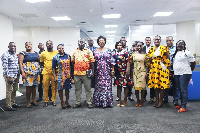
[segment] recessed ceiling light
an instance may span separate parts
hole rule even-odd
[[[153,15],[153,17],[162,16],[169,16],[174,12],[157,12],[157,13]]]
[[[50,17],[57,21],[62,20],[71,20],[69,17],[65,16],[61,17]]]
[[[106,15],[102,15],[103,18],[120,18],[122,16],[119,14],[110,14]]]
[[[105,25],[105,28],[109,28],[118,27],[118,25]]]
[[[31,3],[44,2],[52,2],[49,0],[24,0],[27,2]]]
[[[117,31],[107,31],[104,33],[115,33]]]
[[[108,35],[106,36],[115,37],[115,35],[114,35]]]

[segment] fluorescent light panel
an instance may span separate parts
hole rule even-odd
[[[110,37],[115,37],[115,35],[106,35]]]
[[[107,31],[104,33],[116,33],[116,31]]]
[[[57,21],[62,20],[71,20],[69,17],[65,16],[61,17],[50,17],[53,19]]]
[[[106,15],[102,15],[103,18],[120,18],[122,16],[119,14],[110,14]]]
[[[113,38],[107,38],[105,39],[111,40],[115,39]]]
[[[118,25],[105,25],[105,28],[111,28],[118,27]]]
[[[44,2],[52,2],[49,0],[24,0],[27,2],[31,3]]]
[[[174,12],[157,12],[157,13],[153,15],[153,17],[162,16],[169,16]]]

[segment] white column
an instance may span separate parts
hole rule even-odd
[[[12,21],[10,19],[0,15],[0,38],[1,36],[0,43],[0,47],[1,45],[0,52],[0,56],[2,56],[2,54],[6,52],[8,49],[9,42],[12,42],[13,40],[13,28]],[[0,91],[0,100],[5,98],[6,96],[6,89],[5,82],[3,77],[3,73],[2,62],[0,59],[0,86],[1,84]]]

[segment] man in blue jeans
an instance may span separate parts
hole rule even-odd
[[[174,78],[173,73],[174,75],[173,66],[173,61],[172,59],[174,52],[175,54],[176,46],[173,45],[173,41],[174,41],[172,36],[168,36],[167,38],[166,36],[166,43],[170,53],[170,60],[171,64],[170,71],[170,80],[171,84],[170,86],[172,90],[173,88],[173,99],[174,97],[173,103],[176,99],[177,101],[179,97],[179,92],[178,88],[175,88],[174,85],[175,85]],[[168,103],[168,89],[166,89],[165,91],[164,100],[163,98],[163,103]]]

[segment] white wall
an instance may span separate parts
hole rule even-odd
[[[80,37],[80,29],[78,28],[58,28],[40,27],[30,27],[28,28],[20,28],[14,29],[14,41],[16,42],[17,46],[17,52],[19,52],[25,50],[25,46],[24,48],[25,42],[26,42],[30,41],[33,45],[33,50],[35,51],[39,51],[38,46],[38,45],[40,42],[44,44],[46,50],[46,41],[51,40],[53,41],[55,51],[57,49],[57,45],[63,43],[61,44],[65,44],[65,52],[71,54],[72,54],[73,50],[78,47],[78,40]]]
[[[13,33],[13,37],[14,41],[15,42],[17,47],[16,48],[16,52],[18,53],[25,50],[25,42],[29,42],[30,41],[29,32],[29,28],[22,28],[18,29],[14,29]]]
[[[54,49],[56,49],[57,45],[60,44],[65,44],[65,52],[71,55],[75,48],[76,49],[78,46],[78,41],[80,38],[80,29],[78,28],[49,28],[49,39],[52,40],[54,45]]]
[[[1,36],[0,43],[0,47],[1,45],[0,52],[0,56],[8,50],[8,46],[9,42],[13,41],[13,30],[12,21],[10,19],[0,15],[0,38]],[[0,59],[0,100],[6,97],[6,89],[5,82],[3,76],[3,74],[2,63]]]
[[[183,22],[177,23],[177,40],[184,40],[186,42],[186,46],[188,50],[189,50],[193,53],[197,52],[195,50],[195,35],[196,37],[195,32],[195,21],[186,21],[188,22]]]

